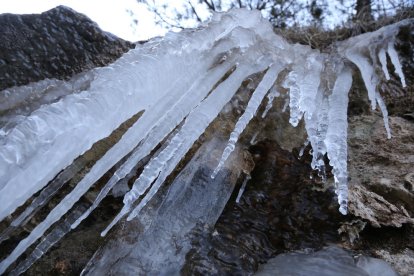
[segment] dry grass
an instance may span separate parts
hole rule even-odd
[[[324,30],[319,27],[295,27],[283,29],[274,29],[277,34],[282,36],[290,42],[308,45],[315,49],[318,49],[322,51],[326,50],[333,42],[344,40],[350,37],[358,35],[367,32],[372,32],[384,26],[395,23],[407,18],[414,18],[414,6],[412,7],[401,10],[395,15],[391,17],[384,17],[374,21],[366,22],[359,21],[351,22],[344,26],[331,30]]]

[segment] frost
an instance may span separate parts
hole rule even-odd
[[[0,242],[8,237],[16,227],[20,227],[53,196],[56,191],[80,169],[75,159],[87,151],[96,142],[108,136],[121,124],[139,112],[144,113],[125,133],[120,140],[101,157],[77,184],[0,264],[0,275],[40,238],[44,237],[29,257],[15,272],[22,272],[71,228],[77,227],[100,203],[117,183],[124,181],[144,159],[149,160],[129,191],[125,194],[121,211],[102,234],[104,235],[126,215],[128,221],[138,216],[160,189],[163,183],[236,93],[243,82],[253,74],[259,73],[264,76],[253,93],[243,114],[239,118],[212,176],[221,176],[220,170],[237,145],[239,138],[251,120],[258,112],[267,93],[267,105],[260,117],[264,118],[272,106],[272,100],[280,94],[275,87],[285,87],[289,97],[280,113],[289,107],[291,124],[296,127],[303,118],[313,156],[311,165],[324,178],[326,155],[332,167],[341,213],[347,214],[347,113],[348,95],[352,82],[351,62],[357,66],[363,78],[373,110],[378,105],[382,112],[388,139],[391,135],[386,107],[377,87],[384,76],[376,74],[382,70],[386,79],[390,77],[387,68],[387,53],[404,88],[406,84],[401,64],[394,46],[395,36],[400,26],[412,22],[405,21],[337,43],[329,55],[302,45],[291,45],[274,33],[270,24],[260,17],[260,13],[244,10],[234,10],[227,13],[216,14],[208,25],[196,30],[185,30],[179,33],[170,33],[164,38],[155,39],[130,51],[110,66],[92,70],[67,82],[48,80],[22,87],[0,92],[2,116],[0,134],[0,221],[12,214],[36,193],[41,191],[22,213],[13,218],[12,223],[1,236]],[[90,206],[72,208],[99,178],[116,165],[117,169]],[[283,71],[287,72],[285,80],[278,74]],[[245,186],[244,182],[238,197],[239,201]],[[56,223],[55,230],[48,231]]]

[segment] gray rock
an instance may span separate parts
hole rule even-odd
[[[11,14],[0,14],[0,90],[14,86],[18,86],[48,78],[66,79],[77,73],[96,67],[106,65],[112,62],[133,46],[133,44],[101,30],[97,24],[84,15],[64,6],[60,6],[40,14],[19,15]]]
[[[388,226],[400,227],[403,223],[413,223],[414,201],[414,196],[411,183],[414,165],[414,123],[400,117],[390,117],[390,122],[393,138],[387,140],[382,118],[375,114],[363,116],[358,116],[350,118],[349,135],[349,156],[350,198],[349,209],[351,213],[366,220],[375,227]]]

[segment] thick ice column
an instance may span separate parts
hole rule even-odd
[[[347,214],[348,192],[347,154],[347,119],[348,93],[352,84],[352,75],[351,70],[345,67],[338,75],[334,86],[332,94],[329,98],[328,127],[325,141],[330,164],[333,168],[337,196],[340,207],[339,209],[342,214]]]

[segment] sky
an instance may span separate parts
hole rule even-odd
[[[145,40],[152,37],[165,34],[166,30],[161,27],[156,25],[154,15],[147,9],[145,5],[139,3],[135,0],[0,0],[0,13],[16,13],[21,14],[40,13],[46,11],[59,5],[64,5],[70,7],[78,12],[85,14],[94,21],[104,30],[112,33],[124,39],[131,41]],[[134,19],[138,20],[138,24],[133,24]],[[172,0],[171,3],[177,2],[181,0]]]

